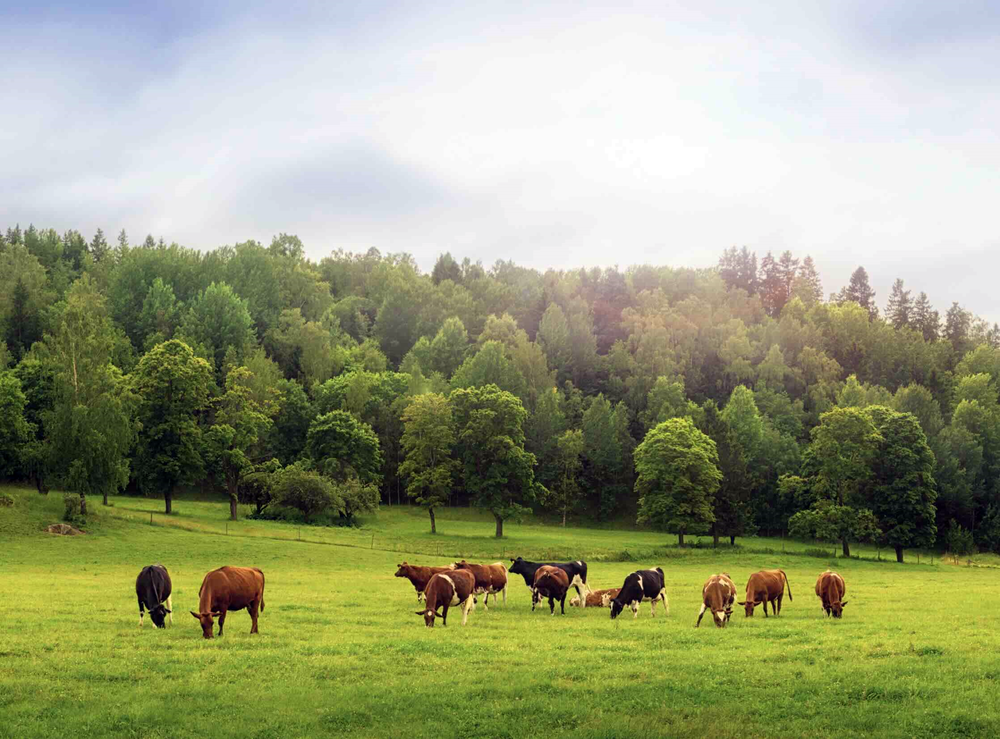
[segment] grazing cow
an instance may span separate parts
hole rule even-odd
[[[611,602],[611,619],[615,619],[622,611],[626,605],[630,606],[636,619],[638,614],[638,605],[645,597],[651,600],[651,613],[655,618],[655,604],[659,599],[663,604],[665,615],[669,616],[669,605],[664,584],[664,573],[660,567],[653,570],[636,571],[627,576],[618,594]]]
[[[448,572],[454,569],[454,565],[439,567],[418,566],[410,565],[405,561],[398,565],[398,568],[395,577],[406,577],[416,589],[418,602],[423,599],[426,586],[435,573]]]
[[[251,616],[252,622],[251,634],[258,633],[258,611],[264,611],[264,574],[259,568],[225,566],[206,573],[199,591],[199,612],[191,611],[191,615],[199,621],[202,627],[204,638],[209,639],[213,637],[214,618],[219,617],[219,634],[221,638],[227,612],[246,608]]]
[[[837,573],[827,570],[819,576],[816,586],[816,594],[821,600],[823,612],[829,617],[842,618],[843,607],[847,605],[847,601],[841,601],[846,591],[846,585],[844,579]]]
[[[136,580],[136,592],[140,617],[139,626],[142,627],[144,618],[144,609],[149,611],[152,623],[158,628],[164,628],[167,614],[172,626],[172,602],[171,595],[172,587],[170,577],[164,565],[157,564],[142,568]]]
[[[736,589],[728,573],[722,573],[710,577],[703,587],[703,603],[695,627],[699,626],[706,608],[711,610],[714,622],[718,628],[724,628],[731,616],[733,603],[735,599]]]
[[[582,596],[590,591],[587,581],[587,564],[582,561],[563,563],[544,563],[530,562],[518,557],[513,560],[508,572],[522,575],[526,586],[533,592],[534,575],[540,566],[553,566],[565,571],[570,581],[570,586],[575,588],[578,595]],[[580,605],[585,608],[586,600],[581,600]]]
[[[618,595],[620,588],[611,588],[599,590],[589,592],[586,597],[586,607],[609,607],[611,600]],[[568,603],[572,606],[580,606],[580,596],[573,596]]]
[[[475,576],[475,593],[485,593],[484,609],[488,610],[488,595],[493,594],[495,603],[497,598],[497,594],[502,592],[504,605],[506,602],[506,592],[508,581],[508,572],[506,567],[502,562],[498,562],[486,565],[472,564],[463,559],[461,562],[451,565],[457,570],[468,570]]]
[[[782,600],[785,588],[787,587],[789,600],[793,601],[787,577],[781,569],[763,570],[751,575],[746,587],[746,600],[737,603],[744,606],[746,617],[752,617],[756,606],[763,603],[765,617],[767,617],[767,604],[770,602],[774,615],[780,614]]]
[[[475,607],[475,601],[473,594],[475,587],[475,577],[469,570],[457,570],[434,574],[429,581],[425,590],[425,609],[415,613],[424,617],[427,628],[433,628],[435,618],[441,618],[445,627],[448,610],[451,605],[461,605],[463,614],[462,625],[466,625],[469,612]]]

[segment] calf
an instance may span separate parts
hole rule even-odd
[[[699,626],[706,608],[711,610],[714,622],[718,628],[724,628],[729,621],[732,613],[732,606],[735,598],[736,588],[727,572],[710,577],[703,587],[703,603],[695,627]]]
[[[217,635],[222,636],[225,619],[228,611],[247,609],[252,619],[251,634],[258,633],[258,611],[264,611],[264,575],[260,569],[253,568],[226,566],[206,573],[199,591],[199,612],[191,611],[191,615],[199,621],[202,627],[204,638],[209,639],[213,637],[214,618],[219,617],[219,631]]]
[[[745,617],[752,617],[756,605],[763,604],[765,617],[767,617],[767,603],[771,604],[774,615],[779,615],[784,591],[787,586],[789,601],[793,600],[786,574],[780,569],[773,570],[763,570],[751,575],[746,587],[746,599],[737,603],[745,607]]]
[[[469,612],[475,607],[473,592],[475,588],[475,578],[471,572],[464,570],[436,573],[431,577],[425,589],[425,609],[415,613],[424,617],[427,628],[433,628],[435,618],[441,618],[443,626],[446,626],[446,619],[449,607],[453,605],[461,605],[463,614],[462,625],[466,625]]]
[[[586,607],[609,607],[611,600],[618,595],[620,588],[612,588],[593,591],[589,592],[586,597]],[[580,596],[574,596],[569,602],[571,606],[580,606]]]
[[[819,576],[816,586],[816,594],[821,600],[823,610],[826,615],[838,618],[842,618],[843,607],[847,605],[847,601],[841,601],[846,591],[846,585],[844,579],[837,573],[827,570]]]
[[[404,577],[408,579],[416,590],[418,603],[423,599],[425,589],[432,576],[441,572],[448,572],[454,569],[454,565],[439,567],[417,566],[410,565],[405,561],[398,565],[398,568],[395,577]]]
[[[532,612],[536,604],[545,598],[548,598],[550,609],[550,615],[554,615],[554,600],[560,600],[561,613],[565,615],[565,603],[566,595],[570,585],[569,578],[565,571],[555,566],[543,565],[536,570],[532,593]]]
[[[636,619],[638,614],[638,605],[645,597],[651,600],[651,613],[655,618],[655,604],[658,599],[663,603],[665,615],[669,616],[669,605],[664,584],[664,573],[660,567],[653,570],[636,571],[627,576],[618,594],[611,602],[611,619],[615,619],[622,611],[626,605],[630,606]]]
[[[136,580],[136,592],[140,617],[139,626],[142,627],[144,618],[144,609],[149,611],[152,623],[158,628],[164,628],[167,614],[172,626],[172,601],[171,596],[172,584],[166,568],[159,564],[143,567]]]
[[[542,566],[553,566],[565,571],[570,581],[570,586],[576,589],[578,597],[590,592],[587,582],[587,564],[582,561],[563,563],[544,563],[530,562],[518,557],[513,559],[509,572],[513,574],[521,574],[528,589],[533,590],[534,577],[538,568]],[[585,608],[587,602],[581,599],[580,605]]]
[[[485,593],[484,607],[487,611],[489,594],[493,594],[495,603],[498,594],[502,592],[504,605],[506,602],[506,593],[508,581],[507,568],[503,563],[499,562],[487,565],[469,564],[464,559],[459,563],[451,565],[457,570],[468,570],[475,576],[475,593]]]

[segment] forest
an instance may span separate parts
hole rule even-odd
[[[0,476],[66,492],[68,519],[86,515],[88,498],[128,492],[162,498],[168,514],[175,490],[195,486],[229,497],[231,516],[248,503],[256,516],[349,524],[361,513],[410,500],[427,508],[433,531],[435,507],[474,505],[492,512],[499,537],[504,523],[530,511],[595,524],[629,522],[678,535],[707,534],[732,540],[760,532],[842,543],[871,541],[902,554],[906,548],[1000,551],[1000,331],[955,302],[942,314],[897,278],[882,308],[862,266],[840,290],[826,294],[812,258],[729,248],[703,270],[650,265],[541,272],[501,260],[488,267],[444,253],[426,275],[410,255],[335,251],[313,262],[296,236],[281,234],[268,245],[250,241],[203,252],[152,238],[133,246],[123,230],[115,239],[32,227],[9,227],[0,240]]]

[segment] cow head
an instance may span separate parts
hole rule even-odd
[[[395,573],[395,577],[406,577],[408,574],[409,567],[408,563],[405,561],[397,565],[399,570]]]
[[[728,614],[732,612],[727,609],[723,611],[712,611],[713,620],[718,628],[724,628],[728,620]]]
[[[150,617],[154,624],[158,628],[165,628],[165,619],[167,614],[172,612],[162,604],[156,605],[156,607],[149,611]]]
[[[613,620],[623,611],[625,603],[618,598],[616,598],[611,601],[611,619]]]
[[[213,633],[214,619],[220,615],[220,612],[203,613],[199,613],[191,611],[191,615],[200,622],[203,630],[203,635],[205,639],[209,639],[213,638]]]
[[[847,605],[847,601],[839,602],[841,601],[835,601],[830,604],[829,613],[831,615],[835,618],[841,618],[843,611],[843,607]]]
[[[743,605],[745,608],[745,617],[752,617],[754,613],[755,608],[759,603],[751,599],[741,602],[737,602],[738,605]]]
[[[466,560],[463,559],[461,562],[453,563],[451,566],[452,569],[464,570],[469,569],[469,565]]]
[[[575,607],[580,605],[581,601],[579,596],[574,596],[570,599],[569,604],[573,607]]]
[[[511,560],[511,566],[508,571],[511,573],[525,575],[529,574],[528,568],[523,558],[519,557]]]
[[[430,609],[425,609],[427,610],[415,611],[416,615],[420,615],[424,616],[425,626],[429,628],[433,628],[435,618],[443,618],[442,614],[436,612]]]
[[[603,608],[608,608],[613,599],[612,595],[608,593],[604,593],[601,597],[601,602]]]

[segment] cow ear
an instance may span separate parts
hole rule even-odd
[[[841,604],[841,606],[842,608],[846,606],[848,603],[847,601],[843,601]]]
[[[737,601],[737,604],[742,606],[746,604],[746,601]]]
[[[169,609],[164,608],[164,611],[169,614],[172,614],[172,611]]]
[[[425,615],[425,611],[421,610],[422,611],[416,611],[415,614],[418,615]]]
[[[221,613],[222,612],[216,611],[215,611],[210,614],[213,618],[217,618],[220,617]]]
[[[201,619],[201,615],[198,613],[192,611],[190,612],[193,617],[199,620]]]

